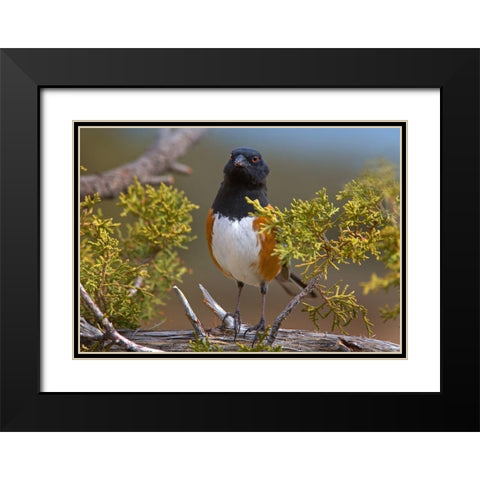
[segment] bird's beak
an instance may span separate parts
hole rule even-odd
[[[241,167],[246,168],[248,165],[247,158],[240,154],[235,158],[234,163],[235,167]]]

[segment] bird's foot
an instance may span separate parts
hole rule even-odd
[[[234,330],[234,341],[236,341],[237,336],[240,332],[241,326],[241,320],[240,313],[241,312],[237,311],[234,313],[227,312],[223,318],[222,322],[225,322],[225,319],[229,316],[233,318],[234,322],[233,328]]]
[[[245,330],[243,337],[244,336],[245,337],[247,333],[255,331],[255,336],[252,343],[252,349],[259,336],[259,332],[264,332],[265,330],[266,325],[265,323],[265,319],[262,317],[259,323],[256,325]]]

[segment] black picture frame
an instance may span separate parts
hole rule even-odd
[[[479,431],[479,271],[479,99],[480,51],[476,49],[254,49],[163,49],[3,49],[1,53],[1,406],[1,430],[13,431]],[[437,393],[48,393],[40,392],[40,155],[41,89],[49,87],[64,88],[153,88],[172,87],[233,88],[439,88],[441,93],[441,390]],[[436,199],[426,199],[425,205],[408,206],[428,210],[428,202]],[[189,415],[192,404],[201,415]],[[429,340],[425,338],[425,350],[429,349]]]

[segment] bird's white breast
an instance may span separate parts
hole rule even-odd
[[[216,260],[223,270],[237,280],[250,285],[260,285],[261,279],[258,273],[258,263],[260,248],[260,243],[257,233],[253,227],[254,217],[246,217],[240,220],[233,220],[215,213],[212,232],[212,251]]]

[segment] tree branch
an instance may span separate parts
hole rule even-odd
[[[143,278],[140,276],[138,276],[135,280],[133,284],[133,287],[129,289],[129,296],[134,296],[137,292],[139,287],[141,287],[143,283]]]
[[[202,285],[199,286],[203,294],[205,304],[223,323],[221,328],[204,329],[182,292],[174,286],[195,330],[171,331],[122,330],[122,334],[118,333],[81,286],[82,299],[92,311],[107,331],[104,333],[87,323],[84,319],[80,319],[80,327],[82,338],[91,341],[104,341],[108,339],[113,341],[112,351],[124,350],[154,353],[159,352],[191,352],[190,342],[200,338],[207,337],[210,344],[220,346],[225,352],[238,352],[238,344],[233,339],[233,335],[225,330],[233,328],[233,318],[219,305]],[[400,346],[391,342],[379,340],[372,338],[350,336],[343,334],[324,333],[306,330],[280,329],[280,324],[314,287],[319,280],[314,278],[307,286],[305,290],[291,300],[287,306],[275,320],[276,331],[273,341],[282,347],[282,352],[377,352],[396,353],[400,352]],[[133,339],[140,342],[158,347],[157,349],[143,347],[133,342]],[[198,330],[193,318],[197,321],[201,330]],[[242,324],[242,333],[248,326]]]
[[[289,353],[305,352],[318,353],[355,353],[359,352],[368,353],[397,353],[401,351],[399,345],[390,342],[371,338],[306,330],[284,329],[280,328],[274,344],[280,346],[287,359]],[[190,342],[196,340],[194,330],[162,330],[158,331],[134,330],[122,330],[121,332],[125,337],[160,348],[167,352],[184,352],[188,354],[192,352]],[[224,352],[238,352],[239,336],[234,343],[232,333],[220,328],[214,328],[207,331],[209,345],[222,347]],[[120,351],[120,345],[114,345],[111,351]],[[247,343],[251,345],[251,338]],[[271,355],[267,351],[266,356]]]
[[[277,317],[274,321],[270,332],[267,338],[265,343],[270,346],[274,342],[281,324],[283,321],[292,311],[305,296],[309,295],[321,280],[322,275],[321,274],[314,277],[300,293],[290,300],[290,301],[285,308]]]
[[[205,305],[222,321],[222,327],[229,329],[234,329],[235,322],[233,316],[229,314],[218,304],[204,287],[199,283],[199,287],[202,292],[204,300]]]
[[[99,342],[104,341],[104,334],[100,330],[89,323],[82,317],[80,319],[80,330],[82,341],[85,341],[86,343]]]
[[[321,274],[311,280],[304,290],[291,300],[275,320],[271,331],[264,343],[270,347],[275,340],[281,345],[284,351],[353,352],[400,352],[399,346],[391,342],[362,337],[355,337],[342,334],[322,333],[305,330],[292,330],[280,329],[280,325],[299,303],[316,288],[321,279]],[[226,351],[234,351],[235,343],[232,338],[222,333],[227,329],[234,329],[234,318],[220,306],[200,283],[199,287],[202,292],[205,305],[222,321],[222,327],[212,329],[207,332],[210,343],[218,342]],[[179,343],[178,348],[181,351],[181,345],[188,337],[188,332],[171,332]],[[242,323],[241,330],[241,335],[248,329],[248,325]]]
[[[180,300],[184,307],[186,312],[187,317],[190,321],[192,325],[197,338],[202,339],[206,338],[206,334],[202,324],[198,319],[185,296],[181,290],[175,286],[173,288],[179,296]]]
[[[182,157],[195,142],[205,133],[207,129],[195,128],[180,128],[176,129],[161,129],[154,145],[146,152],[134,161],[102,173],[80,176],[80,195],[82,199],[87,195],[93,195],[97,191],[102,199],[117,197],[121,192],[125,192],[136,176],[142,184],[148,183],[152,185],[157,185],[161,183],[174,183],[173,175],[159,175],[165,172],[173,172],[188,174],[192,172],[191,168],[177,162],[178,158]]]
[[[120,334],[116,330],[108,319],[101,311],[86,291],[82,284],[80,284],[80,290],[81,298],[94,315],[96,319],[100,322],[105,329],[103,335],[103,339],[109,339],[116,343],[120,344],[128,351],[138,352],[159,353],[163,352],[163,350],[150,348],[139,345]],[[90,329],[91,332],[95,335],[94,331]],[[82,327],[82,322],[80,326]],[[96,334],[97,338],[98,334]]]

